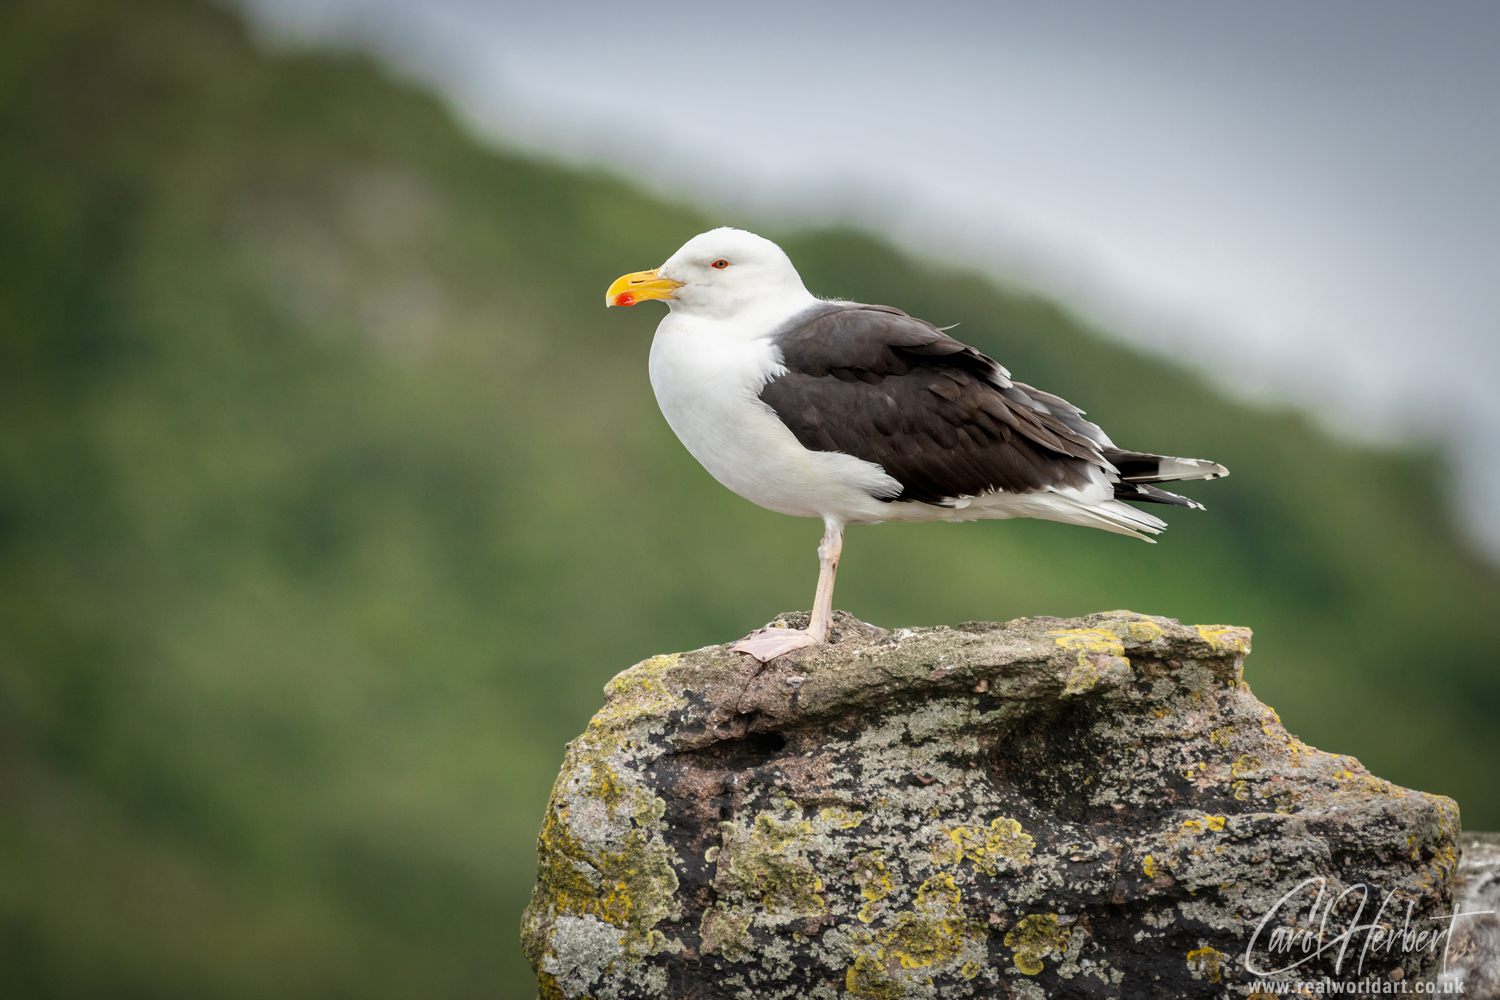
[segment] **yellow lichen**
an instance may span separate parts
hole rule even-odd
[[[972,942],[981,942],[988,936],[988,927],[966,914],[961,893],[952,875],[944,874],[929,878],[919,886],[911,909],[897,914],[893,924],[876,933],[857,932],[853,935],[857,959],[846,975],[846,988],[855,996],[902,996],[901,988],[889,975],[898,968],[907,970],[934,969],[945,967],[971,979],[983,968],[975,962],[972,948],[969,961],[959,970],[952,969]],[[859,859],[859,866],[869,878],[862,878],[862,891],[871,900],[882,898],[891,891],[878,859],[866,854]]]
[[[1084,662],[1083,657],[1088,653],[1103,653],[1115,656],[1123,656],[1124,648],[1121,638],[1111,632],[1100,629],[1071,629],[1046,632],[1058,645],[1067,650],[1080,652],[1080,663]]]
[[[998,817],[991,822],[989,828],[956,826],[947,831],[948,837],[958,849],[958,861],[969,859],[976,869],[986,874],[995,875],[1006,867],[1023,865],[1030,861],[1035,847],[1034,838],[1024,832],[1018,821],[1005,817]]]
[[[851,829],[859,825],[863,820],[865,813],[856,810],[852,811],[837,807],[826,807],[819,814],[819,819],[826,824],[837,829]]]
[[[887,873],[879,852],[872,852],[855,857],[852,863],[854,876],[860,887],[860,891],[866,902],[857,913],[857,919],[866,924],[872,923],[877,915],[877,904],[893,892],[894,888]]]
[[[1130,621],[1126,626],[1126,638],[1132,641],[1143,643],[1151,642],[1162,637],[1164,633],[1161,627],[1154,622],[1145,620]]]
[[[1271,732],[1270,726],[1273,722],[1278,727],[1283,726],[1277,712],[1269,706],[1265,706],[1266,711],[1262,718],[1261,728],[1264,734],[1274,739],[1285,737],[1284,731],[1280,734]],[[1289,737],[1290,742],[1304,746],[1296,737]]]
[[[660,717],[679,705],[681,698],[668,689],[665,682],[668,672],[678,664],[682,654],[657,655],[635,665],[612,678],[605,686],[606,704],[590,721],[588,730],[619,730],[645,718]]]
[[[1043,971],[1043,959],[1049,957],[1060,960],[1066,952],[1071,938],[1071,928],[1058,923],[1058,914],[1035,914],[1022,918],[1014,928],[1005,935],[1004,944],[1014,950],[1014,962],[1017,968],[1026,975],[1036,975]]]
[[[1151,642],[1162,637],[1164,632],[1161,626],[1155,621],[1127,610],[1122,610],[1105,613],[1107,618],[1124,619],[1119,621],[1108,621],[1098,626],[1098,630],[1107,632],[1123,640],[1141,643]]]
[[[676,918],[678,907],[675,896],[679,883],[672,864],[672,851],[661,842],[649,840],[646,830],[630,829],[621,852],[590,852],[570,829],[566,808],[555,803],[549,807],[539,839],[539,862],[537,896],[532,905],[540,903],[553,914],[590,915],[621,929],[623,946],[637,952],[649,947],[653,927],[663,919]]]
[[[903,968],[923,968],[948,963],[956,959],[963,949],[965,934],[970,928],[961,906],[961,895],[951,875],[939,875],[929,879],[919,888],[914,910],[901,913],[894,927],[881,934],[879,939],[882,945],[880,957],[898,960]]]
[[[1231,773],[1236,779],[1248,773],[1258,770],[1262,767],[1262,762],[1257,758],[1248,754],[1243,754],[1231,765]]]
[[[614,818],[615,810],[625,795],[625,790],[614,771],[608,764],[602,755],[597,755],[590,763],[592,781],[588,788],[591,795],[604,803],[611,818]]]
[[[1210,947],[1205,947],[1188,953],[1186,957],[1188,969],[1195,979],[1205,978],[1212,983],[1218,983],[1222,977],[1221,968],[1224,961],[1228,956]]]
[[[1083,658],[1079,664],[1070,670],[1065,680],[1064,695],[1074,696],[1086,693],[1096,687],[1107,671],[1116,662],[1099,663],[1089,658]]]
[[[866,1000],[901,1000],[905,993],[901,986],[889,979],[881,962],[873,956],[859,955],[847,971],[845,979],[845,988],[849,995]]]
[[[1128,662],[1124,657],[1124,646],[1121,638],[1114,631],[1098,628],[1061,630],[1046,633],[1061,647],[1077,653],[1077,661],[1064,680],[1064,695],[1071,696],[1082,694],[1096,687],[1109,671],[1128,671]],[[1115,631],[1129,633],[1123,622]]]
[[[1216,625],[1198,625],[1196,628],[1201,638],[1216,651],[1248,654],[1251,650],[1251,635],[1250,630],[1240,627]]]
[[[950,866],[960,864],[963,858],[962,848],[947,837],[937,837],[932,847],[931,856],[933,864],[941,866]]]
[[[1177,836],[1196,835],[1212,830],[1224,830],[1225,817],[1221,815],[1213,816],[1206,816],[1202,819],[1192,819],[1184,821],[1180,824]]]
[[[538,972],[537,976],[539,988],[539,1000],[567,1000],[566,995],[559,986],[554,976],[545,972]]]
[[[1146,854],[1143,860],[1143,868],[1148,878],[1155,879],[1162,873],[1162,868],[1152,854]]]

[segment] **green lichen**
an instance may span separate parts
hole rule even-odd
[[[716,886],[722,892],[733,892],[756,903],[770,913],[785,916],[809,916],[821,913],[826,909],[822,882],[806,855],[808,842],[815,832],[811,822],[794,818],[778,819],[772,811],[758,813],[748,831],[733,822],[720,823],[723,843],[717,862]],[[801,814],[793,802],[782,811],[793,816]]]
[[[643,829],[654,829],[658,827],[662,818],[665,814],[666,804],[663,799],[647,794],[638,793],[636,797],[636,807],[632,816],[637,826]]]
[[[705,954],[718,953],[728,960],[737,960],[751,953],[753,949],[753,940],[749,933],[754,917],[744,910],[732,908],[722,904],[705,909],[700,926],[702,945],[701,951]]]
[[[1014,950],[1014,965],[1026,975],[1036,975],[1044,970],[1043,959],[1050,957],[1060,962],[1067,950],[1071,939],[1071,928],[1058,923],[1058,913],[1030,915],[1022,918],[1014,928],[1005,935],[1004,944]]]
[[[948,829],[947,835],[956,847],[958,856],[952,863],[966,859],[972,862],[977,870],[989,875],[997,875],[1003,870],[1024,865],[1032,858],[1035,846],[1035,840],[1023,831],[1018,821],[1005,817],[999,817],[991,821],[989,828],[957,826]]]

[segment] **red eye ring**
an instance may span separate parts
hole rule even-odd
[[[717,259],[710,266],[716,269],[722,269],[727,267],[730,263],[725,259]]]

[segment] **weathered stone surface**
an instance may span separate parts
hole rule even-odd
[[[1458,913],[1477,915],[1459,919],[1446,959],[1446,967],[1438,978],[1440,990],[1474,1000],[1500,1000],[1500,833],[1463,833],[1461,859],[1454,890]]]
[[[569,749],[539,836],[539,878],[522,933],[544,997],[630,998],[1245,997],[1253,992],[1245,955],[1261,970],[1304,962],[1281,978],[1334,976],[1340,935],[1352,922],[1412,931],[1412,937],[1348,935],[1339,980],[1432,978],[1441,955],[1414,935],[1450,908],[1459,812],[1450,799],[1391,786],[1348,757],[1318,751],[1290,735],[1241,679],[1250,631],[1114,612],[1074,620],[1038,619],[886,632],[839,614],[835,642],[761,665],[719,647],[655,657],[619,674],[606,688],[609,701]],[[1361,919],[1350,921],[1361,892],[1370,899]]]

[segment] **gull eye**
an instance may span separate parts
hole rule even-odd
[[[718,269],[725,269],[730,263],[725,259],[719,259],[712,262],[711,267]]]

